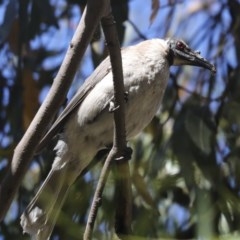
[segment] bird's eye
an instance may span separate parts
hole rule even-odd
[[[184,50],[186,46],[185,45],[183,42],[179,41],[178,41],[176,45],[177,49],[180,50]]]

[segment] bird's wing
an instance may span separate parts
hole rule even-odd
[[[95,86],[98,82],[99,82],[111,71],[111,67],[109,57],[103,61],[87,79],[77,92],[63,111],[56,120],[48,131],[41,140],[37,147],[36,153],[42,150],[48,143],[61,129],[67,120],[70,115],[74,112],[76,108],[78,108],[83,101],[89,93]]]

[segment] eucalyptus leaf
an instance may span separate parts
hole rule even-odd
[[[195,144],[195,145],[199,147],[201,151],[208,155],[211,151],[211,142],[212,132],[210,128],[206,125],[202,118],[201,118],[193,113],[189,112],[187,112],[185,123],[185,128],[191,139]]]

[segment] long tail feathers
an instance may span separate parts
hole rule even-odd
[[[63,204],[65,200],[70,186],[66,180],[68,172],[67,168],[63,167],[63,168],[55,170],[51,170],[48,176],[37,193],[24,212],[21,217],[21,224],[23,228],[23,231],[31,235],[31,239],[40,240],[46,240],[50,238],[52,232],[58,216]]]

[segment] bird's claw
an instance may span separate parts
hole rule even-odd
[[[111,113],[115,111],[119,108],[119,104],[118,106],[115,106],[114,98],[113,96],[110,100],[109,105],[109,112],[111,112]],[[127,91],[125,92],[124,93],[124,99],[127,104],[128,101],[128,97],[129,93]]]
[[[109,112],[111,113],[115,111],[119,108],[119,105],[117,106],[116,107],[114,101],[111,100],[109,103]]]

